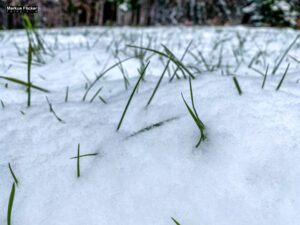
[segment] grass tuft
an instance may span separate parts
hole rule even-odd
[[[178,119],[178,117],[174,117],[163,121],[161,121],[157,123],[155,123],[140,130],[136,132],[135,132],[127,137],[128,138],[133,137],[141,133],[151,130],[151,129],[159,127],[168,122],[170,122],[176,119]]]

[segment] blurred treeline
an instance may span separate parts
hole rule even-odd
[[[41,27],[87,26],[94,25],[131,25],[135,26],[158,25],[176,25],[180,24],[189,25],[194,25],[198,24],[205,25],[245,24],[269,26],[290,26],[300,28],[300,0],[23,0],[0,0],[0,28],[8,29],[21,28],[22,24],[21,15],[17,14],[6,14],[6,5],[14,6],[19,5],[37,5],[40,13],[28,15],[34,22],[36,26]]]

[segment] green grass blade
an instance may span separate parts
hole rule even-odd
[[[80,175],[80,144],[78,144],[77,159],[77,176],[79,179]]]
[[[199,140],[195,147],[197,148],[203,140],[205,140],[204,130],[205,128],[202,122],[197,117],[189,106],[184,98],[182,93],[181,92],[182,98],[189,112],[196,124],[200,131],[201,135]]]
[[[180,223],[173,218],[174,217],[171,217],[172,221],[177,225],[180,225]]]
[[[66,123],[59,117],[58,117],[52,106],[52,105],[49,100],[47,96],[46,95],[46,99],[47,101],[49,106],[49,110],[55,117],[59,122],[64,123]]]
[[[128,138],[135,136],[139,134],[150,130],[154,128],[159,127],[166,123],[170,122],[176,119],[178,119],[178,117],[174,117],[163,121],[161,121],[157,123],[155,123],[140,130],[136,132],[135,132],[127,137]]]
[[[162,74],[159,79],[153,92],[147,104],[147,106],[150,105],[151,102],[155,94],[158,89],[163,78],[166,72],[170,62],[170,59],[169,59],[166,65]]]
[[[82,101],[85,101],[86,98],[88,93],[91,89],[97,82],[101,78],[108,72],[112,69],[124,62],[129,60],[130,59],[134,58],[135,57],[130,57],[125,59],[121,61],[120,61],[117,63],[113,65],[103,72],[90,84],[85,93],[83,97]]]
[[[238,91],[239,95],[242,95],[242,91],[238,82],[237,78],[234,76],[233,79],[235,85]]]
[[[8,205],[7,218],[7,225],[11,225],[11,216],[13,204],[15,192],[15,183],[13,183],[11,191]]]
[[[120,128],[123,120],[128,108],[130,103],[137,88],[145,73],[150,63],[150,61],[149,61],[142,71],[140,73],[140,77],[137,82],[129,99],[127,103],[123,113],[120,120],[116,131],[118,131]]]
[[[15,175],[11,167],[10,163],[8,163],[8,166],[12,176],[16,184],[18,184],[18,180]]]
[[[90,102],[91,104],[93,102],[95,98],[96,98],[103,88],[104,87],[100,87],[91,99]]]
[[[285,71],[285,72],[282,77],[276,89],[277,92],[280,88],[282,84],[289,69],[290,64],[289,63]]]
[[[272,72],[272,75],[274,75],[278,69],[282,62],[285,57],[294,45],[300,36],[300,34],[298,34],[296,38],[294,40],[286,50],[275,67],[274,68]]]
[[[300,64],[300,60],[297,59],[291,55],[288,56],[291,58],[296,62]]]
[[[199,122],[203,128],[205,127],[203,123],[200,119],[197,113],[194,103],[193,93],[192,86],[191,78],[189,76],[189,84],[190,90],[190,94],[192,105],[193,110],[196,117]]]
[[[95,156],[99,154],[97,153],[92,153],[88,154],[80,155],[79,158],[84,157],[91,156]],[[79,157],[77,156],[73,157],[69,158],[71,159],[76,159]]]
[[[203,62],[208,72],[209,71],[211,70],[203,55],[201,51],[199,51],[199,56],[200,54],[201,59]]]
[[[10,77],[0,76],[0,79],[4,79],[15,83],[20,84],[24,86],[29,87],[28,83],[18,79]],[[36,86],[32,84],[31,83],[30,87],[46,93],[50,93],[50,91],[40,87]]]
[[[184,61],[183,60],[185,56],[189,50],[190,46],[191,46],[193,41],[191,40],[187,47],[186,48],[183,55],[182,56],[180,60],[180,61]],[[174,78],[179,68],[178,66],[177,66],[174,72],[173,73],[173,74],[170,79],[169,81],[172,81]]]
[[[268,65],[265,73],[262,85],[262,90],[264,88],[267,77],[269,66],[270,65]]]
[[[31,70],[32,54],[32,48],[30,42],[29,43],[28,52],[28,56],[27,71],[27,75],[28,91],[28,97],[27,106],[30,107],[31,101],[31,81],[30,74]]]
[[[68,98],[69,88],[67,85],[66,91],[65,102],[68,102]]]
[[[107,104],[107,101],[105,100],[100,96],[99,95],[99,99],[105,104]]]

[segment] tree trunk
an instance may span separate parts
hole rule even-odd
[[[151,9],[151,5],[149,0],[142,0],[141,3],[140,13],[139,24],[145,26],[145,25],[149,25],[149,18]]]

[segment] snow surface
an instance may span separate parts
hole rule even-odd
[[[54,56],[45,56],[46,64],[32,67],[32,83],[50,90],[51,94],[32,90],[32,107],[26,108],[27,94],[23,86],[0,79],[0,98],[6,107],[0,110],[0,224],[6,224],[7,206],[13,180],[7,165],[9,161],[19,182],[16,190],[12,214],[12,225],[114,225],[118,224],[135,225],[159,225],[174,224],[169,217],[173,217],[183,225],[252,225],[256,224],[293,225],[300,223],[300,82],[300,65],[295,59],[300,59],[300,38],[284,59],[275,76],[270,74],[276,63],[299,32],[289,29],[230,27],[192,27],[126,28],[81,28],[40,30],[41,34],[53,51]],[[106,68],[121,60],[134,55],[134,49],[125,48],[126,44],[133,44],[162,50],[160,44],[165,44],[180,58],[188,44],[193,39],[190,51],[199,57],[199,62],[188,53],[183,61],[187,65],[192,66],[196,79],[192,81],[196,108],[201,119],[205,123],[207,139],[198,148],[194,147],[199,139],[200,133],[188,112],[181,97],[182,92],[190,105],[188,80],[184,79],[170,81],[167,73],[149,108],[144,107],[150,97],[167,60],[154,56],[150,58],[150,66],[130,105],[120,130],[116,132],[117,125],[137,79],[140,62],[137,58],[124,62],[123,67],[130,78],[130,87],[125,90],[122,74],[118,67],[108,72],[91,90],[86,101],[82,101],[87,81],[83,73],[92,81]],[[26,55],[18,55],[16,44],[22,51],[27,49],[27,40],[24,31],[0,31],[0,75],[18,78],[27,81]],[[76,161],[69,158],[77,155],[78,142],[81,146],[81,154],[98,153],[97,156],[81,158],[81,178],[76,178]],[[265,52],[254,62],[252,67],[264,73],[269,64],[269,74],[266,81],[265,89],[261,89],[263,75],[248,67],[251,60],[260,51]],[[208,72],[197,51],[201,50],[208,64],[216,65],[222,55],[221,67]],[[148,126],[175,117],[174,120],[132,137],[127,137]],[[109,104],[105,104],[97,98],[90,104],[89,99],[102,85],[103,89],[100,94]],[[56,113],[65,123],[60,123],[50,111],[45,96],[49,98]],[[231,76],[236,76],[244,93],[239,97]],[[279,91],[275,90],[289,62],[290,68]],[[69,101],[64,103],[66,86],[69,86]],[[102,33],[100,40],[94,43]]]

